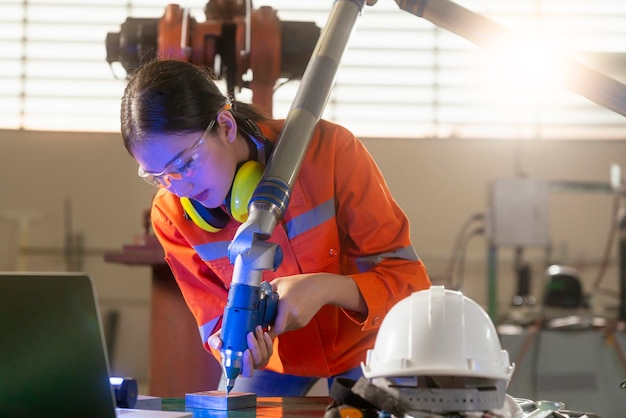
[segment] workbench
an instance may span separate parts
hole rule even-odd
[[[203,409],[197,409],[193,410],[193,418],[224,417],[233,418],[278,417],[291,418],[314,417],[323,417],[327,406],[331,404],[332,400],[328,397],[258,397],[256,408],[222,411]],[[162,400],[162,410],[177,411],[185,411],[185,402],[184,398],[171,398]]]

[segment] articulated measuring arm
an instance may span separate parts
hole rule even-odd
[[[255,324],[261,324],[259,311],[266,297],[274,298],[264,305],[273,305],[276,296],[264,293],[260,287],[263,270],[278,268],[283,255],[277,245],[267,242],[276,226],[283,217],[289,203],[291,192],[310,142],[315,127],[329,98],[337,69],[355,23],[364,5],[364,1],[350,0],[340,0],[334,2],[328,21],[322,32],[305,72],[278,139],[277,145],[267,166],[262,180],[251,198],[248,221],[241,225],[229,247],[229,258],[234,267],[232,282],[224,314],[221,335],[223,345],[221,350],[222,364],[226,378],[226,392],[230,392],[237,377],[241,372],[243,352],[247,349],[246,335],[254,329]]]

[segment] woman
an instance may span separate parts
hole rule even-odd
[[[386,313],[395,303],[417,290],[428,288],[430,283],[425,267],[413,249],[407,217],[393,199],[377,166],[360,141],[346,129],[322,119],[314,131],[284,216],[274,230],[270,241],[279,245],[285,257],[276,271],[264,271],[263,277],[279,295],[276,319],[267,331],[258,328],[248,336],[242,376],[248,379],[237,379],[234,391],[256,392],[260,396],[302,396],[319,377],[331,378],[341,375],[358,379],[367,349],[373,347],[377,331]],[[197,322],[204,347],[219,358],[221,320],[233,272],[227,249],[241,223],[245,220],[247,205],[236,207],[234,196],[240,194],[239,179],[251,176],[246,167],[250,161],[263,167],[285,121],[268,119],[249,104],[230,100],[222,94],[209,71],[188,63],[164,60],[147,63],[131,75],[123,96],[121,108],[121,131],[126,149],[139,164],[139,176],[160,189],[153,200],[151,216],[154,231],[165,251],[165,256],[186,301]]]

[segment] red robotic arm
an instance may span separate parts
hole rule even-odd
[[[205,7],[205,21],[199,22],[185,9],[176,4],[168,4],[161,19],[129,18],[121,26],[120,32],[109,32],[106,39],[107,63],[120,62],[128,73],[150,59],[173,59],[211,67],[218,78],[225,79],[229,95],[234,97],[236,88],[248,88],[252,90],[252,102],[269,115],[272,115],[274,89],[279,79],[299,79],[303,74],[320,34],[320,29],[312,22],[295,22],[281,21],[273,8],[266,5],[254,10],[249,0],[211,0]]]

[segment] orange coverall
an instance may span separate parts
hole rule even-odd
[[[329,377],[359,366],[365,359],[366,351],[373,347],[378,329],[385,315],[394,304],[414,292],[431,286],[426,269],[412,246],[408,218],[394,200],[379,169],[361,142],[348,129],[321,119],[314,131],[283,220],[275,228],[270,241],[279,245],[284,253],[284,259],[276,271],[264,271],[263,280],[302,273],[325,272],[347,275],[354,279],[368,307],[367,317],[363,318],[335,306],[325,305],[305,327],[279,335],[274,341],[274,353],[266,369],[300,376]],[[223,229],[215,233],[205,232],[185,217],[178,197],[161,188],[155,197],[151,213],[154,232],[163,247],[166,259],[187,303],[197,322],[205,349],[212,352],[207,343],[208,337],[220,328],[233,270],[228,258],[227,248],[240,224],[233,220]],[[275,120],[257,124],[270,141],[274,143],[285,121]]]

